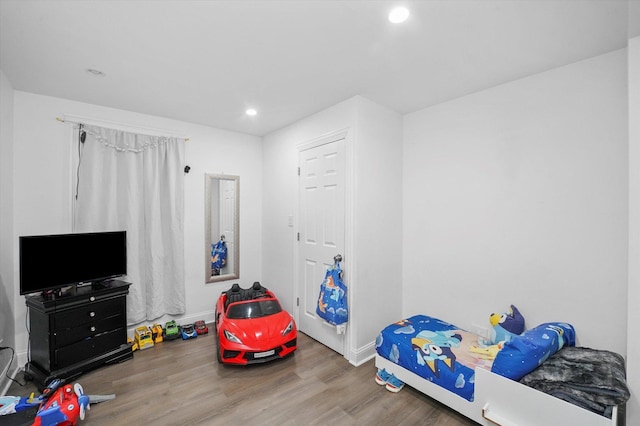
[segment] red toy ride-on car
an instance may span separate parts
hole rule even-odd
[[[274,293],[260,285],[257,281],[250,289],[241,289],[237,283],[221,294],[216,304],[215,323],[217,346],[217,358],[220,363],[245,365],[264,362],[285,357],[295,351],[297,347],[297,329],[294,319],[288,312],[283,310]]]

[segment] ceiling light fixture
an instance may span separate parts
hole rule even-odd
[[[257,110],[252,108],[250,108],[245,111],[246,115],[251,116],[256,116],[257,114]]]
[[[105,76],[105,73],[99,70],[95,69],[88,68],[86,71],[88,73],[95,76],[99,76],[101,77]]]
[[[407,8],[403,7],[396,7],[389,12],[388,18],[391,23],[401,23],[405,21],[409,16],[409,11]]]

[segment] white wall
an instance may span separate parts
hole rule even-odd
[[[293,271],[295,240],[295,229],[288,226],[288,217],[296,214],[298,153],[296,146],[329,133],[348,128],[347,142],[348,172],[347,207],[347,243],[343,265],[351,310],[348,331],[348,353],[344,354],[352,363],[358,364],[374,354],[374,339],[384,326],[400,318],[402,290],[400,276],[402,250],[401,197],[401,143],[402,133],[401,116],[360,96],[356,96],[264,137],[264,195],[263,199],[264,217],[264,258],[263,271],[266,285],[277,291],[286,309],[294,311],[293,297],[295,282]]]
[[[629,275],[628,298],[627,363],[627,377],[631,392],[631,398],[627,405],[627,425],[640,424],[640,361],[640,342],[637,338],[640,334],[640,195],[640,36],[629,39],[628,50],[629,115]]]
[[[15,290],[13,285],[14,281],[13,220],[13,199],[14,195],[13,186],[13,116],[14,90],[4,73],[0,69],[0,346],[6,346],[15,348],[15,337],[14,330],[15,326],[13,302]],[[0,352],[0,394],[4,394],[3,389],[10,384],[3,371],[10,368],[11,353],[8,349]]]
[[[263,277],[265,286],[274,290],[286,310],[293,312],[295,304],[293,300],[294,288],[294,266],[295,228],[287,226],[289,216],[293,217],[296,211],[298,152],[296,146],[315,138],[342,129],[354,127],[356,99],[352,98],[300,121],[292,125],[265,136],[263,142],[263,194],[262,198],[263,208]],[[348,274],[349,259],[345,259],[345,274]]]
[[[260,138],[188,123],[23,92],[15,91],[13,176],[15,187],[13,210],[15,216],[14,243],[20,235],[67,232],[71,231],[72,157],[72,126],[56,122],[54,118],[69,114],[141,127],[169,130],[173,133],[190,138],[186,147],[186,163],[191,166],[191,172],[185,176],[185,234],[186,314],[181,318],[186,322],[202,319],[209,321],[213,319],[214,304],[221,291],[229,287],[231,282],[205,284],[204,247],[204,173],[226,173],[240,176],[240,210],[241,262],[240,277],[244,283],[260,279],[261,267],[261,231],[262,155]],[[18,282],[15,274],[12,286],[15,291],[16,346],[23,357],[26,350],[27,336],[23,325],[26,312],[23,296],[17,295]],[[14,249],[14,271],[17,271],[17,242]]]
[[[353,320],[358,326],[352,345],[357,351],[368,349],[365,353],[351,356],[361,361],[367,358],[366,353],[373,355],[375,350],[372,344],[383,327],[400,319],[402,300],[402,239],[403,233],[402,210],[402,119],[400,115],[365,98],[358,97],[357,128],[354,160],[356,173],[354,177],[354,248],[357,263],[353,272],[357,277],[356,296],[352,302],[354,315]]]
[[[474,323],[487,327],[489,313],[505,311],[512,302],[521,309],[529,328],[545,321],[568,321],[576,327],[579,344],[626,354],[627,240],[627,169],[626,51],[621,50],[519,80],[407,115],[404,130],[404,181],[403,312],[407,315],[424,312],[473,330]]]

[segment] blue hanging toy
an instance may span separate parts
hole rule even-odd
[[[222,235],[220,241],[212,244],[211,253],[211,275],[220,275],[220,270],[226,265],[227,259],[227,248],[224,235]]]
[[[324,280],[321,285],[316,312],[320,317],[330,324],[337,326],[346,323],[348,319],[348,308],[346,294],[346,286],[342,279],[342,270],[340,266],[342,259],[341,255],[334,256],[334,265],[328,268]]]

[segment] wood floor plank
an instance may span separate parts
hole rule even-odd
[[[161,343],[152,348],[136,352],[133,359],[116,365],[103,367],[80,376],[77,380],[88,395],[115,394],[116,399],[93,405],[81,425],[215,425],[219,424],[238,425],[408,425],[421,424],[451,426],[475,425],[475,423],[409,387],[394,395],[374,382],[375,368],[372,360],[359,367],[354,367],[338,354],[303,334],[299,334],[298,349],[294,355],[285,359],[264,364],[242,367],[220,365],[216,360],[216,343],[213,334],[209,333],[187,341],[178,340]],[[36,389],[32,383],[22,388],[13,384],[7,394],[23,396]]]

